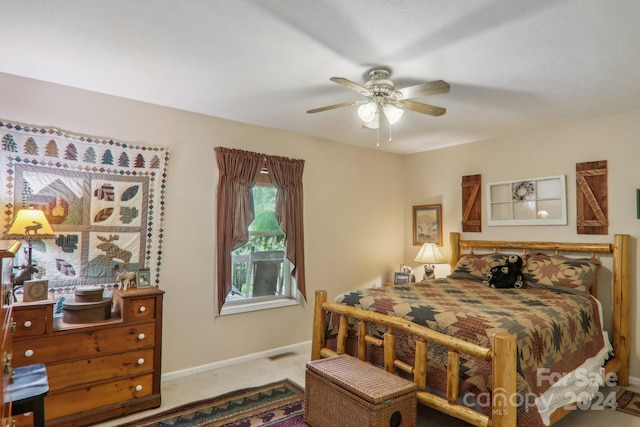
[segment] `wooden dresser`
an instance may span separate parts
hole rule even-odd
[[[28,303],[15,303],[13,307],[13,318],[16,326],[13,342],[13,365],[17,367],[37,363],[45,363],[48,375],[50,390],[45,400],[47,426],[81,426],[139,411],[160,406],[161,393],[162,306],[164,292],[155,287],[140,289],[114,290],[112,318],[95,323],[75,324],[64,323],[61,317],[53,317],[54,301],[43,301]],[[31,416],[14,416],[17,426],[31,426]]]
[[[8,427],[12,425],[11,418],[11,398],[6,394],[6,390],[12,371],[12,339],[11,330],[12,324],[11,320],[12,310],[12,292],[11,281],[13,270],[13,258],[21,245],[19,241],[14,241],[0,240],[0,285],[2,294],[1,313],[2,327],[1,338],[2,376],[2,404],[0,416],[1,427]]]

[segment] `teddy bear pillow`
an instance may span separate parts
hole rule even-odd
[[[524,284],[522,271],[523,261],[521,257],[517,255],[510,255],[507,259],[504,264],[493,267],[490,269],[487,275],[487,281],[490,287],[497,288],[522,288]]]

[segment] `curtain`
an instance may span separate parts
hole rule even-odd
[[[286,257],[293,265],[292,275],[296,280],[297,288],[306,300],[304,249],[303,204],[303,187],[302,178],[304,166],[304,160],[286,158],[274,156],[266,156],[266,164],[272,183],[278,190],[276,198],[276,210],[275,215],[286,237]]]
[[[217,272],[217,290],[218,302],[220,311],[231,288],[233,275],[231,259],[231,252],[246,243],[249,239],[248,228],[254,217],[254,213],[252,189],[256,182],[258,174],[264,158],[262,154],[221,147],[215,147],[219,176],[217,196],[217,252],[216,256]]]

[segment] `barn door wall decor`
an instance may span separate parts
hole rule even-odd
[[[608,234],[608,195],[607,191],[608,175],[607,160],[602,161],[586,162],[576,164],[576,185],[577,203],[576,207],[577,221],[577,234],[600,234],[604,235]]]
[[[33,256],[43,279],[48,279],[51,289],[58,293],[66,294],[80,285],[101,285],[109,290],[121,272],[148,269],[151,283],[158,286],[162,249],[162,228],[165,206],[166,169],[170,150],[160,147],[142,146],[106,139],[74,135],[60,130],[0,121],[0,199],[3,209],[0,215],[3,232],[8,229],[17,210],[31,206],[43,210],[56,235],[55,239],[33,241]]]
[[[481,232],[481,220],[482,216],[481,201],[481,174],[462,176],[462,231],[465,232]]]

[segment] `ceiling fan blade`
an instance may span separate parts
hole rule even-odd
[[[349,102],[338,103],[340,104],[335,104],[327,106],[309,110],[307,112],[308,114],[320,112],[329,110],[348,106],[356,104],[361,103],[361,101],[347,101]]]
[[[435,116],[440,116],[446,113],[446,109],[442,107],[434,106],[407,100],[402,101],[398,102],[398,107],[430,115]]]
[[[341,85],[362,95],[366,97],[373,95],[369,90],[364,87],[357,84],[345,78],[337,77],[331,77],[330,80]]]
[[[396,90],[402,94],[402,99],[408,99],[430,95],[433,95],[442,93],[446,93],[450,91],[450,85],[446,82],[441,80],[437,80],[432,82],[424,83],[413,86],[411,86]]]

